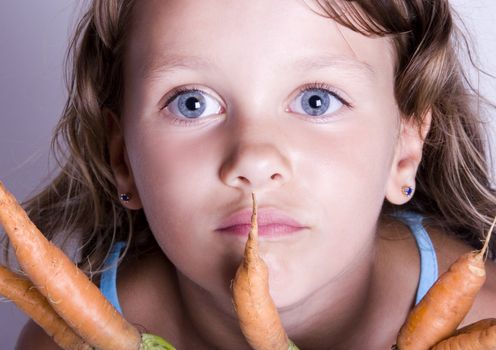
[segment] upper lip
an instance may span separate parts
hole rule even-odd
[[[275,208],[257,208],[257,222],[259,226],[275,224],[285,225],[295,227],[307,227],[302,224],[287,214],[280,210]],[[233,226],[240,225],[251,225],[252,208],[247,208],[238,211],[234,213],[222,221],[218,229],[219,230],[225,229]]]

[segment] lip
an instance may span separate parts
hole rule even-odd
[[[264,236],[275,237],[293,234],[303,229],[308,227],[302,224],[295,219],[278,209],[274,208],[257,208],[257,212],[258,232],[259,236]],[[251,222],[252,208],[247,208],[236,212],[224,220],[216,230],[218,232],[243,236],[247,236],[251,227]]]

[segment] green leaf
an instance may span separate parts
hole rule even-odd
[[[299,350],[297,346],[290,340],[289,341],[289,345],[288,350]]]
[[[176,350],[176,348],[162,338],[158,336],[150,334],[144,333],[143,332],[141,339],[141,341],[140,350]]]

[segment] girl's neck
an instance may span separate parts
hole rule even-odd
[[[303,300],[296,304],[286,308],[280,312],[281,318],[289,337],[303,349],[329,349],[352,348],[349,341],[353,340],[355,345],[359,335],[365,334],[365,328],[370,325],[364,324],[365,320],[369,319],[371,296],[376,295],[371,291],[374,285],[374,264],[375,256],[374,243],[371,243],[366,252],[361,254],[355,265],[351,266],[334,280],[330,281]],[[237,318],[230,297],[215,297],[194,283],[179,272],[179,288],[187,315],[197,337],[196,341],[201,341],[205,344],[205,348],[226,349],[249,349],[240,331]],[[195,339],[188,335],[188,341]]]

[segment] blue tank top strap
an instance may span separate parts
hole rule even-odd
[[[115,308],[118,312],[122,314],[122,310],[118,298],[116,282],[117,278],[117,262],[119,258],[122,251],[126,246],[125,242],[116,242],[113,246],[109,255],[104,263],[104,267],[108,269],[103,272],[101,276],[100,283],[100,290],[102,293]]]
[[[399,219],[407,225],[408,225],[416,240],[420,256],[420,274],[419,283],[416,296],[416,304],[420,301],[438,278],[438,266],[437,259],[434,247],[430,238],[422,223],[423,217],[421,214],[411,211],[398,211],[393,214],[393,216]]]

